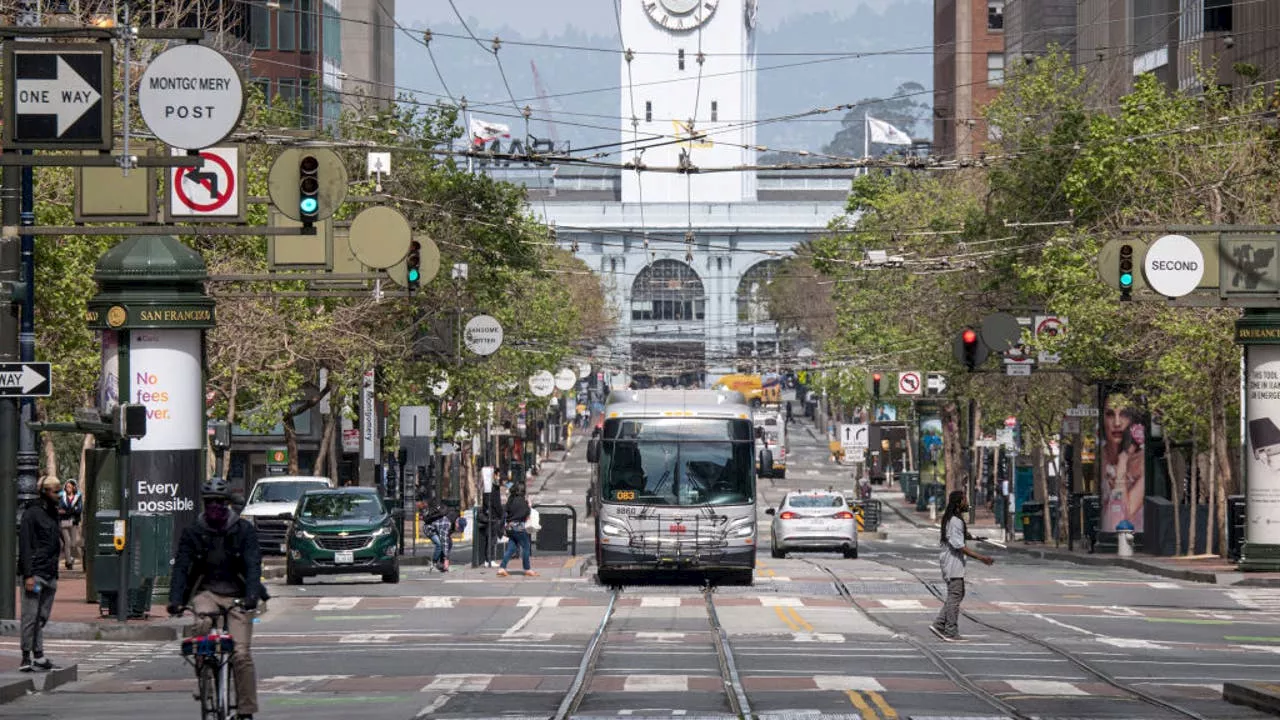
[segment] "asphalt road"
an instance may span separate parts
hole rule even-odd
[[[596,583],[587,557],[539,557],[539,577],[496,578],[493,569],[457,567],[447,575],[407,567],[398,586],[360,577],[308,580],[303,587],[271,586],[276,597],[256,627],[254,641],[264,718],[347,719],[552,717],[566,699],[593,635],[609,614],[592,671],[586,677],[576,717],[729,717],[738,690],[756,717],[857,718],[884,720],[915,718],[1255,718],[1268,716],[1221,701],[1222,681],[1280,678],[1280,605],[1273,591],[1245,591],[1166,580],[1118,568],[1088,568],[999,553],[993,567],[972,566],[961,630],[970,642],[944,645],[926,627],[940,604],[929,587],[937,584],[936,533],[886,519],[887,540],[863,538],[859,560],[845,560],[835,553],[804,553],[774,561],[762,553],[754,586],[717,588],[709,594],[695,582],[628,585],[616,593]],[[84,661],[80,682],[0,707],[0,718],[197,718],[192,679],[174,644],[66,642],[50,645],[55,659]],[[824,439],[797,426],[791,431],[792,453],[787,480],[761,481],[762,500],[776,504],[786,489],[850,485],[848,469],[828,464]],[[542,501],[581,504],[589,473],[580,448],[541,490]],[[722,630],[736,681],[726,683],[725,649],[717,641]],[[591,525],[583,521],[581,553],[590,554]],[[1144,701],[1135,691],[1175,708]]]

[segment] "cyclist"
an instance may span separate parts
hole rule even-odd
[[[237,700],[237,711],[239,720],[251,720],[258,709],[255,669],[250,650],[253,623],[247,613],[268,597],[261,581],[261,554],[254,525],[238,516],[230,506],[231,494],[227,481],[214,476],[202,483],[201,492],[204,509],[194,524],[183,531],[173,566],[168,609],[169,615],[179,615],[188,604],[197,613],[211,613],[230,608],[228,627],[235,642],[231,663]],[[197,616],[196,634],[208,633],[213,620]]]

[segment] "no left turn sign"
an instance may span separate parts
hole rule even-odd
[[[898,389],[900,395],[921,395],[923,391],[923,384],[920,371],[908,371],[899,373]]]
[[[198,152],[205,162],[199,167],[179,167],[171,169],[169,177],[169,202],[167,206],[168,217],[189,220],[206,218],[224,221],[241,219],[244,213],[240,147],[234,146],[209,148]],[[175,150],[174,155],[183,155],[182,151]]]

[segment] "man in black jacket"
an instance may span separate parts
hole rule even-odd
[[[21,605],[21,671],[51,670],[55,665],[43,655],[43,628],[50,618],[57,586],[59,556],[61,552],[61,534],[58,512],[61,484],[57,478],[49,476],[41,479],[39,501],[27,507],[21,519],[19,533],[19,572],[23,581]]]
[[[201,486],[204,510],[193,525],[183,530],[172,572],[168,612],[177,616],[188,603],[196,613],[208,613],[231,607],[228,626],[235,643],[231,662],[237,699],[237,717],[241,720],[251,720],[258,709],[255,667],[251,652],[252,619],[247,614],[268,596],[261,582],[261,554],[255,528],[250,522],[239,517],[230,507],[231,492],[223,478],[213,477]],[[207,633],[213,621],[205,618],[197,618],[197,634]]]

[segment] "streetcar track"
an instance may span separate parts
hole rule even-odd
[[[720,621],[713,597],[715,587],[709,584],[702,591],[724,693],[732,716],[743,719],[754,717],[727,633]],[[576,673],[565,695],[552,718],[556,720],[568,720],[576,715],[583,701],[587,696],[603,649],[610,624],[614,617],[618,600],[623,591],[616,586],[610,590],[610,599],[600,623],[586,646]]]
[[[1122,681],[1070,651],[1026,633],[997,625],[962,609],[961,614],[968,620],[991,630],[1009,635],[1058,655],[1079,669],[1108,685],[1148,704],[1193,720],[1209,720],[1206,716]],[[802,560],[808,564],[823,571],[831,577],[838,593],[854,606],[863,611],[872,621],[893,632],[924,653],[952,679],[963,678],[958,684],[994,706],[1003,710],[1018,720],[1030,720],[1031,716],[1020,711],[998,696],[975,685],[953,664],[938,652],[915,637],[881,620],[856,600],[842,579],[831,569],[807,559]],[[946,600],[935,586],[910,569],[890,564],[889,565],[912,576],[939,600]]]

